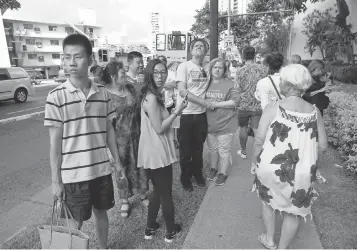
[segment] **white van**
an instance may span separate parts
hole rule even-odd
[[[23,68],[17,67],[10,67],[6,68],[0,68],[0,101],[9,100],[14,100],[15,102],[22,103],[26,102],[27,98],[34,95],[34,89],[32,84],[31,79],[27,73]]]

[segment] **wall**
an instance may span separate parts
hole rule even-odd
[[[2,19],[1,10],[0,12],[0,56],[0,67],[10,67],[11,65],[9,56],[8,51],[7,43],[6,39],[5,32]]]

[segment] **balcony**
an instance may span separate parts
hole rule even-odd
[[[20,37],[24,37],[43,38],[61,38],[63,39],[68,35],[64,32],[57,31],[59,32],[42,31],[38,29],[34,30],[20,29],[19,28],[14,32],[14,36]]]
[[[32,45],[23,45],[20,50],[20,52],[41,53],[61,53],[62,51],[62,47],[60,46],[43,46],[43,44],[40,48],[40,46]]]

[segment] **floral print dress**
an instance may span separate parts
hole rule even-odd
[[[257,159],[256,176],[254,183],[253,190],[257,191],[262,202],[269,205],[275,210],[284,211],[288,213],[306,218],[307,215],[311,215],[311,205],[313,200],[317,198],[317,193],[313,187],[316,180],[318,152],[317,109],[310,113],[299,113],[286,110],[277,104],[277,115],[271,124],[261,151]]]

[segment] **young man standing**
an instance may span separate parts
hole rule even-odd
[[[112,168],[107,151],[108,147],[114,159],[114,166],[118,173],[122,170],[118,160],[118,152],[116,144],[114,130],[112,123],[115,113],[109,94],[104,87],[93,82],[88,77],[88,68],[92,61],[92,47],[90,42],[85,36],[78,34],[73,34],[66,37],[63,42],[64,66],[70,74],[69,79],[48,94],[45,110],[45,118],[44,125],[49,128],[50,140],[50,162],[52,174],[52,186],[54,199],[65,202],[74,218],[69,222],[72,228],[80,229],[83,222],[90,219],[93,210],[95,218],[96,230],[99,247],[103,249],[108,248],[107,244],[109,225],[107,211],[115,205],[112,177]]]
[[[134,51],[133,51],[128,54],[127,59],[128,65],[129,67],[126,78],[126,82],[129,83],[133,84],[136,90],[138,95],[140,95],[142,84],[143,86],[143,71],[144,67],[143,56],[140,52]]]
[[[198,185],[201,186],[205,186],[205,180],[202,175],[203,163],[202,155],[203,153],[203,143],[205,142],[207,134],[207,127],[206,108],[210,106],[204,99],[208,84],[207,74],[204,70],[203,63],[204,58],[208,51],[208,43],[202,39],[197,39],[192,42],[190,46],[190,51],[192,55],[192,60],[180,64],[177,70],[176,80],[178,84],[179,93],[178,98],[178,102],[183,98],[188,98],[188,105],[181,115],[180,126],[178,133],[181,171],[181,181],[183,188],[187,191],[193,191],[193,187],[191,181],[191,177],[194,176]]]
[[[257,84],[260,79],[265,78],[268,74],[268,72],[262,64],[258,64],[254,63],[255,55],[255,48],[248,46],[243,51],[243,57],[245,64],[242,68],[238,69],[236,74],[235,81],[235,87],[238,91],[240,98],[240,103],[238,107],[238,120],[240,129],[239,130],[239,136],[241,148],[237,153],[243,159],[247,158],[246,147],[248,136],[248,125],[250,125],[253,130],[255,135],[258,127],[262,111],[260,103],[255,97],[254,93],[255,93]]]

